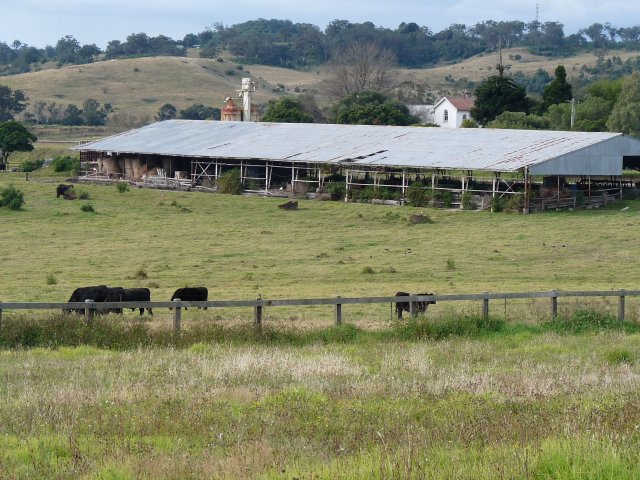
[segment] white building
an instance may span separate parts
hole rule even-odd
[[[471,96],[457,97],[447,97],[445,96],[434,105],[433,110],[433,116],[434,122],[444,128],[460,128],[463,120],[471,118],[470,112],[476,100]]]

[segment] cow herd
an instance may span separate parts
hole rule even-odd
[[[104,285],[95,286],[79,287],[74,290],[68,302],[83,302],[90,300],[97,303],[108,302],[112,303],[121,302],[151,302],[151,294],[149,288],[133,288],[111,287]],[[185,301],[207,301],[208,297],[208,289],[205,287],[193,287],[189,288],[178,288],[171,297],[172,301],[177,299]],[[107,312],[122,314],[123,308],[109,308]],[[153,315],[152,308],[147,308],[149,315]],[[141,316],[144,312],[144,308],[139,308]],[[65,313],[71,313],[71,310],[65,310]]]
[[[105,302],[113,303],[124,302],[151,302],[151,294],[149,288],[133,288],[111,287],[104,285],[95,286],[79,287],[74,290],[68,302],[84,302],[88,300],[98,303]],[[171,297],[171,301],[177,300],[186,301],[208,301],[208,289],[205,287],[185,287],[176,289]],[[397,318],[402,319],[403,312],[412,313],[411,310],[410,302],[396,302],[396,308]],[[419,314],[424,314],[429,304],[436,304],[434,300],[414,302],[414,313]],[[106,310],[111,313],[123,314],[123,308],[111,308]],[[396,292],[395,297],[408,296],[413,295],[406,292]],[[433,295],[433,293],[412,294],[421,296]],[[148,306],[147,310],[149,315],[153,315],[152,309]],[[140,315],[144,314],[144,308],[139,308]],[[64,313],[70,313],[73,311],[69,309]]]

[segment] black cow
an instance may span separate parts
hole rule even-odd
[[[96,302],[104,302],[112,289],[104,285],[95,286],[81,287],[75,289],[67,302],[83,302],[86,300],[92,300]],[[63,313],[71,313],[72,309],[63,310]],[[81,313],[81,308],[76,312]]]
[[[188,287],[186,288],[178,288],[171,297],[171,302],[175,299],[179,299],[182,301],[207,301],[208,297],[208,289],[205,287]],[[205,310],[208,307],[204,307]]]
[[[429,304],[436,304],[436,301],[431,300],[427,301],[414,302],[415,306],[415,314],[424,314],[426,311]],[[396,305],[397,318],[402,320],[402,315],[403,311],[410,313],[410,302],[397,302]],[[408,296],[413,295],[405,292],[397,292],[395,295],[396,297],[401,296]],[[413,294],[415,295],[433,295],[433,293],[421,293],[419,294]]]
[[[65,196],[70,193],[73,189],[73,185],[59,184],[56,188],[56,198],[58,198],[61,196]]]
[[[129,302],[142,301],[147,302],[151,301],[150,292],[149,288],[125,288],[117,287],[111,289],[104,301],[107,302]],[[122,309],[116,308],[114,309],[109,309],[114,313],[122,314]],[[149,315],[153,315],[152,308],[147,308]],[[140,314],[141,316],[144,312],[144,308],[139,308]],[[136,310],[133,307],[132,310]]]

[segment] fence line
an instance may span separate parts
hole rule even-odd
[[[482,301],[482,316],[489,317],[489,300],[529,299],[550,298],[550,315],[556,318],[558,310],[558,298],[583,297],[618,297],[618,321],[624,321],[625,311],[625,297],[630,296],[640,296],[640,290],[621,290],[591,291],[558,291],[499,293],[460,294],[393,296],[377,297],[341,297],[306,299],[265,299],[212,301],[184,301],[180,300],[153,302],[96,302],[90,299],[83,302],[0,302],[0,328],[1,328],[3,310],[74,310],[84,312],[86,321],[90,322],[94,313],[109,309],[142,308],[168,308],[174,310],[174,329],[177,334],[181,331],[182,308],[223,308],[254,307],[254,320],[257,327],[261,327],[265,307],[333,305],[335,310],[334,318],[337,325],[342,324],[343,305],[401,303],[408,303],[411,315],[415,314],[419,302]]]

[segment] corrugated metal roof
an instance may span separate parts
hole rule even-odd
[[[312,163],[328,163],[425,168],[482,170],[509,172],[539,164],[589,148],[610,141],[615,156],[620,156],[620,169],[623,155],[640,155],[640,140],[620,142],[615,139],[629,138],[617,133],[596,133],[530,130],[478,129],[452,129],[409,127],[339,125],[331,124],[300,124],[182,120],[168,120],[75,147],[74,150],[190,157],[252,159]]]

